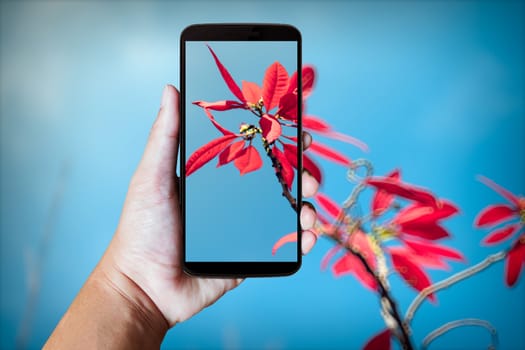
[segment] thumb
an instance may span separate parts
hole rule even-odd
[[[177,157],[179,142],[179,127],[180,123],[179,104],[179,94],[175,87],[171,85],[166,85],[163,90],[160,109],[151,130],[145,150],[135,175],[138,181],[142,185],[152,185],[162,193],[167,195],[173,193],[176,174]]]

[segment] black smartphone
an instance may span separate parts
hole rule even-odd
[[[182,33],[180,43],[181,62],[180,77],[181,98],[180,169],[181,187],[180,191],[184,247],[183,262],[185,272],[194,275],[221,276],[275,276],[292,274],[300,268],[301,259],[299,210],[301,206],[301,174],[302,160],[301,129],[301,34],[295,27],[281,24],[200,24],[187,27]],[[276,251],[272,248],[280,239],[289,242]]]

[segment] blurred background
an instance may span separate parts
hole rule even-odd
[[[201,22],[282,22],[296,25],[303,34],[303,62],[316,65],[319,78],[308,106],[309,113],[323,117],[337,129],[366,141],[371,150],[368,155],[349,145],[323,140],[353,158],[368,157],[380,175],[400,166],[406,181],[424,186],[460,205],[462,213],[447,226],[454,236],[446,243],[464,252],[470,266],[509,244],[488,248],[479,245],[486,232],[472,228],[473,217],[487,205],[504,200],[474,178],[482,173],[517,194],[525,194],[525,10],[523,2],[503,1],[354,2],[332,1],[315,2],[283,1],[247,2],[62,2],[2,1],[0,6],[1,170],[0,347],[4,349],[41,347],[104,251],[116,227],[129,180],[139,160],[158,107],[165,83],[179,84],[179,34],[186,25]],[[249,280],[208,309],[167,333],[163,349],[253,349],[359,348],[374,334],[384,328],[376,296],[363,288],[352,276],[335,279],[329,271],[320,272],[319,261],[332,244],[322,238],[299,270],[293,277]],[[503,263],[497,263],[482,273],[437,294],[438,305],[424,304],[413,321],[413,341],[419,345],[427,333],[446,322],[469,316],[489,320],[499,332],[501,349],[525,349],[525,276],[511,289],[504,284]],[[476,327],[452,330],[433,344],[431,349],[481,349],[489,345],[489,333]],[[341,202],[352,189],[341,167],[321,162],[326,176],[324,192]],[[415,293],[393,275],[391,288],[402,310],[406,310]],[[431,272],[435,282],[464,267],[453,263],[452,270]],[[362,203],[364,213],[369,204]]]

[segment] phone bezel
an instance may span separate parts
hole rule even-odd
[[[186,261],[186,216],[184,203],[186,198],[185,183],[185,166],[186,161],[185,146],[186,137],[185,130],[185,92],[186,88],[185,73],[186,57],[185,42],[190,41],[291,41],[297,42],[297,68],[300,72],[302,68],[302,45],[300,31],[291,25],[279,24],[239,23],[227,23],[223,24],[196,24],[186,27],[181,34],[180,43],[180,113],[181,117],[180,130],[180,188],[179,192],[183,243],[182,260],[184,271],[189,274],[199,276],[228,277],[250,277],[283,276],[290,275],[298,271],[302,263],[301,244],[301,231],[299,210],[296,214],[298,238],[297,247],[297,262],[202,262]],[[298,74],[298,114],[297,133],[298,141],[302,139],[302,88],[301,74]],[[299,171],[296,177],[297,208],[301,208],[302,204],[301,195],[302,191],[301,176]],[[298,169],[302,169],[302,143],[298,142],[297,146],[298,152]]]

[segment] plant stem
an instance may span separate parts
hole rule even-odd
[[[344,248],[350,253],[356,256],[363,265],[368,273],[373,277],[378,287],[378,292],[381,301],[386,301],[388,308],[387,313],[395,320],[398,331],[396,335],[404,350],[413,350],[413,346],[410,339],[408,330],[403,322],[396,303],[382,280],[376,273],[359,250],[350,245],[348,239],[348,234],[340,235],[325,235],[325,236]],[[298,213],[297,202],[290,192],[282,175],[282,166],[279,161],[273,154],[268,143],[263,138],[263,145],[267,155],[271,159],[272,164],[276,171],[276,176],[283,190],[283,195],[289,202],[294,210]],[[371,176],[373,170],[371,163],[364,159],[360,159],[353,162],[349,170],[348,179],[357,179],[355,173],[360,166],[366,168],[366,177]],[[359,184],[355,186],[351,194],[343,205],[346,214],[348,213],[356,202],[359,195],[365,187],[361,180]],[[343,224],[343,217],[336,221],[337,226]]]
[[[498,338],[497,330],[487,321],[479,319],[473,318],[468,318],[449,322],[441,326],[427,335],[423,340],[422,346],[422,350],[427,349],[431,342],[440,336],[456,328],[463,327],[471,326],[475,326],[487,329],[491,336],[491,343],[487,349],[496,349],[499,343]]]
[[[265,151],[267,155],[272,161],[272,165],[276,172],[275,174],[281,186],[282,190],[282,194],[287,200],[295,211],[298,212],[299,210],[297,207],[297,201],[295,197],[291,194],[285,181],[282,174],[282,166],[278,159],[275,156],[272,151],[268,142],[263,138],[262,140]]]
[[[477,264],[472,266],[453,275],[424,289],[418,294],[409,307],[406,313],[404,323],[407,328],[408,328],[417,310],[427,296],[433,293],[446,288],[473,275],[478,273],[492,265],[492,264],[505,258],[507,254],[504,250],[500,252],[496,253],[489,256]]]

